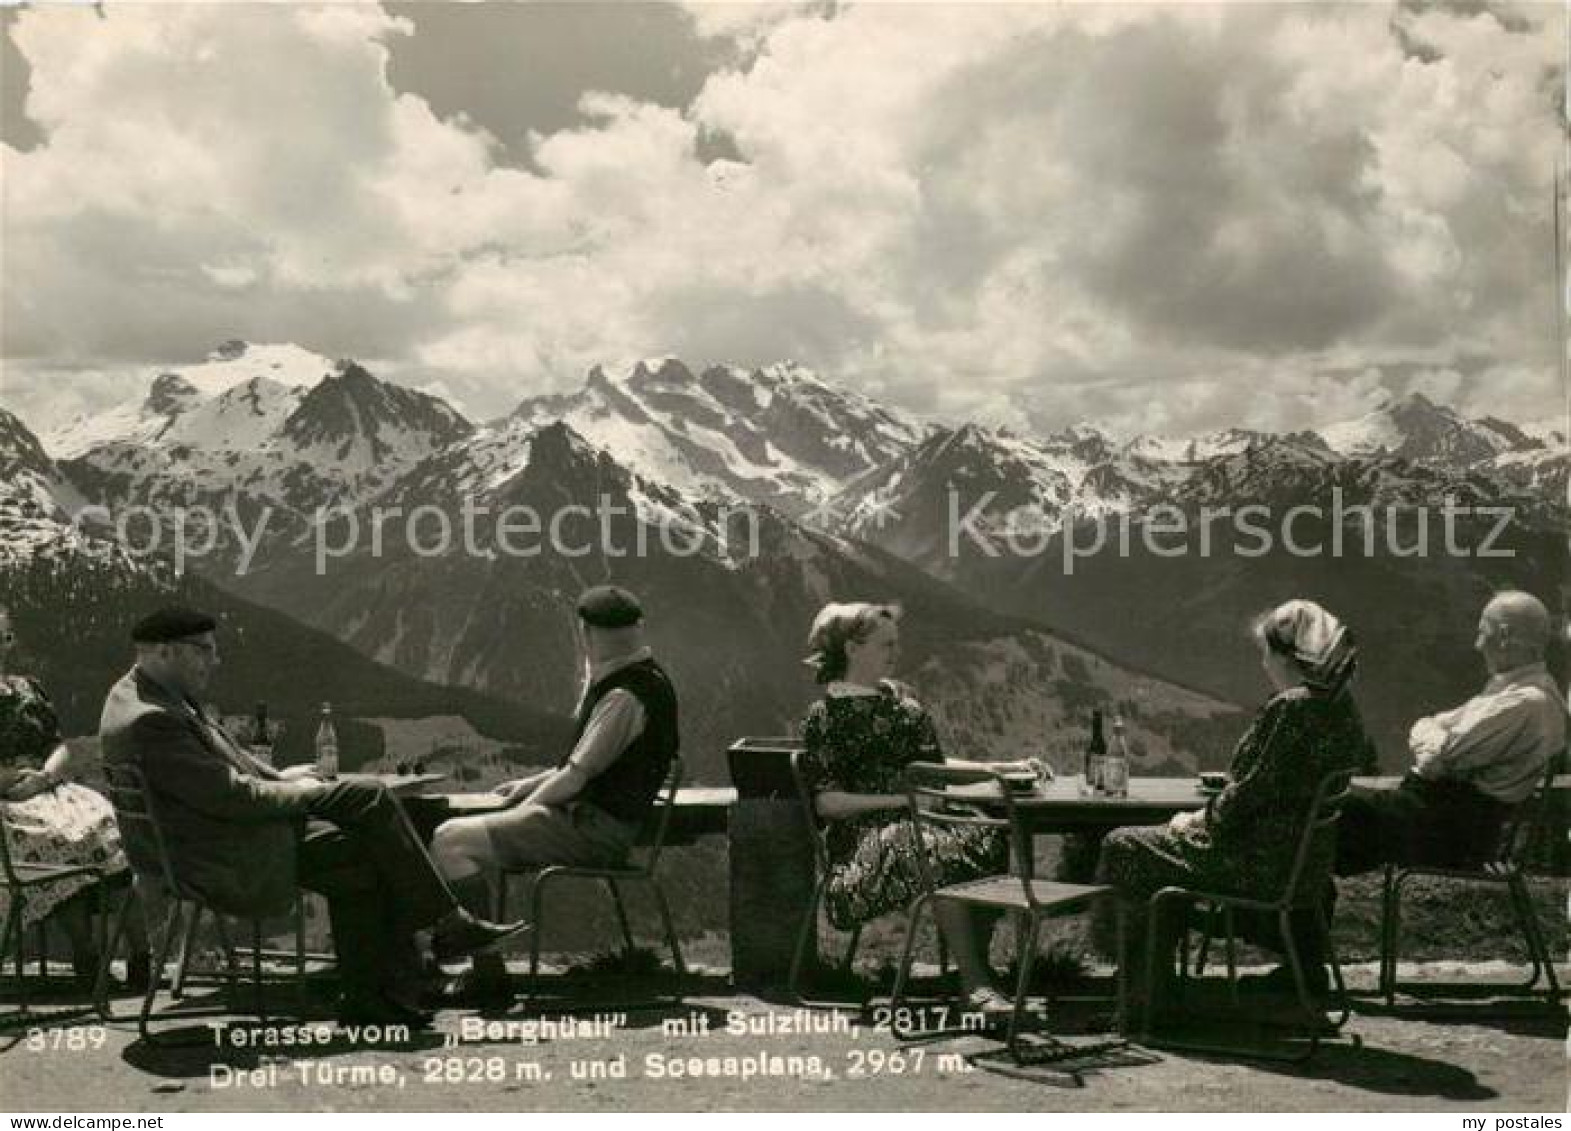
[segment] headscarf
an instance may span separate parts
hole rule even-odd
[[[1353,634],[1338,618],[1316,603],[1296,598],[1276,608],[1265,618],[1264,637],[1267,644],[1274,651],[1291,656],[1302,670],[1305,685],[1312,690],[1328,695],[1336,695],[1344,689],[1356,669],[1357,649]]]

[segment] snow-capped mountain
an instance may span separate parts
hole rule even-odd
[[[1127,442],[1122,450],[1127,454],[1155,462],[1189,464],[1198,464],[1223,456],[1235,455],[1277,439],[1277,434],[1258,430],[1232,427],[1192,436],[1139,435]],[[1289,437],[1304,445],[1326,447],[1325,441],[1313,431],[1291,433]]]
[[[1569,428],[1566,414],[1561,414],[1523,423],[1520,429],[1531,439],[1537,440],[1547,447],[1566,447]]]
[[[1440,461],[1456,466],[1467,466],[1508,451],[1542,446],[1515,426],[1491,417],[1472,421],[1445,405],[1438,404],[1416,391],[1395,400],[1363,416],[1322,430],[1324,439],[1334,451],[1347,456],[1390,456],[1413,460]]]
[[[614,453],[637,473],[696,495],[734,497],[771,504],[789,513],[801,513],[834,494],[846,480],[903,454],[929,434],[930,427],[855,393],[836,388],[803,367],[787,363],[751,371],[716,365],[696,375],[680,361],[670,358],[640,361],[626,370],[591,369],[583,388],[574,394],[532,398],[521,403],[510,418],[532,428],[559,420],[595,445]]]
[[[638,474],[618,462],[611,453],[590,443],[561,420],[533,427],[516,418],[508,418],[478,430],[470,437],[439,450],[402,473],[376,500],[382,508],[433,506],[458,514],[466,504],[489,515],[521,502],[533,506],[546,522],[564,498],[592,500],[612,499],[629,510],[628,518],[651,528],[678,531],[695,546],[695,553],[726,561],[725,524],[728,511],[744,511],[744,521],[781,521],[740,500],[717,501],[704,495],[693,495]],[[577,541],[583,530],[574,528],[566,535]]]
[[[64,509],[61,497],[63,481],[58,469],[39,441],[21,420],[6,410],[0,407],[0,488],[32,499],[38,506],[49,511],[58,511]]]
[[[252,347],[228,342],[203,365],[156,375],[143,399],[55,438],[58,450],[76,453],[62,462],[66,475],[90,498],[107,504],[272,506],[305,518],[320,508],[368,499],[423,457],[471,433],[472,425],[439,398],[378,380],[353,361],[334,362],[295,347]]]
[[[277,400],[280,390],[309,390],[334,368],[331,360],[292,344],[255,344],[233,340],[216,347],[204,362],[185,366],[162,366],[126,374],[126,385],[135,391],[131,399],[106,411],[78,417],[44,436],[44,446],[58,460],[77,458],[96,447],[112,442],[147,443],[176,438],[170,432],[187,412],[210,403],[236,387],[254,382],[266,384],[261,395]],[[185,441],[202,446],[222,446],[226,433],[208,433],[194,426],[185,433]],[[244,421],[244,413],[230,416],[230,421]]]
[[[86,502],[45,451],[39,440],[18,417],[0,408],[0,570],[13,569],[30,562],[89,560],[117,568],[129,563],[129,555],[116,544],[96,537],[96,524],[73,522]]]
[[[275,439],[276,446],[320,470],[328,467],[349,479],[385,473],[391,467],[406,467],[474,430],[468,421],[448,404],[435,396],[376,379],[360,365],[350,361],[340,363],[303,397],[282,422]]]
[[[794,725],[814,691],[801,664],[802,639],[815,613],[828,601],[863,596],[899,601],[913,614],[907,646],[912,672],[939,714],[963,724],[966,748],[999,752],[1081,724],[1084,703],[1131,699],[1142,705],[1130,715],[1149,766],[1189,764],[1179,736],[1230,720],[1228,705],[1115,666],[1035,625],[989,612],[898,558],[834,533],[810,529],[766,505],[694,496],[636,472],[559,420],[532,429],[516,417],[480,431],[421,460],[377,499],[384,508],[437,506],[453,517],[466,505],[478,513],[476,550],[427,557],[391,527],[378,551],[366,545],[320,570],[306,553],[281,554],[270,569],[225,581],[244,595],[325,627],[370,657],[426,680],[471,688],[544,709],[568,709],[579,679],[571,608],[584,586],[610,580],[638,592],[648,614],[648,632],[682,696],[684,749],[698,781],[723,781],[722,752],[739,734],[780,733]],[[492,538],[504,512],[515,516],[507,543]]]
[[[1097,429],[1083,425],[1055,432],[1039,442],[1009,432],[968,424],[954,430],[940,430],[908,454],[848,483],[831,508],[845,533],[872,541],[944,575],[946,560],[953,557],[951,535],[962,515],[969,538],[994,544],[1039,539],[1058,531],[1065,520],[1124,513],[1161,499],[1190,473],[1186,465],[1153,459]]]

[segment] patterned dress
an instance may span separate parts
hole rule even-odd
[[[903,768],[916,761],[943,762],[943,757],[931,718],[918,703],[886,684],[876,694],[827,696],[811,707],[803,723],[804,767],[808,788],[814,793],[833,791],[860,794],[903,794]],[[909,818],[904,812],[885,810],[827,824],[825,839],[832,870],[825,898],[830,921],[842,931],[907,906],[924,890]],[[925,837],[935,883],[940,886],[1008,871],[1008,841],[996,830],[982,828],[926,829]]]
[[[1168,885],[1274,899],[1282,894],[1320,781],[1333,772],[1371,772],[1376,757],[1350,694],[1324,696],[1296,686],[1269,699],[1236,746],[1230,769],[1231,781],[1188,828],[1176,832],[1167,825],[1117,829],[1104,841],[1097,878],[1116,887],[1128,910],[1125,962],[1142,962],[1149,896]],[[1306,863],[1306,893],[1318,893],[1329,876],[1337,845],[1334,827],[1318,838]]]
[[[128,868],[111,804],[99,792],[74,783],[64,783],[21,802],[0,801],[8,835],[7,844],[13,863],[97,866],[111,874]],[[58,720],[46,695],[35,681],[19,676],[0,676],[0,769],[40,769],[61,740]],[[92,876],[79,876],[29,888],[24,911],[23,928],[41,921],[63,902],[95,882]],[[9,894],[0,890],[0,917],[10,912]]]

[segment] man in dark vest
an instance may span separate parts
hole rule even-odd
[[[277,770],[251,756],[200,704],[220,659],[214,617],[173,606],[150,614],[132,629],[137,662],[108,694],[99,731],[106,767],[128,766],[140,772],[159,827],[159,841],[140,823],[124,822],[125,848],[137,872],[158,878],[160,852],[166,856],[175,881],[224,914],[258,918],[290,910],[298,884],[327,895],[343,996],[339,1014],[345,1022],[397,1023],[419,1028],[430,1021],[419,1005],[420,967],[414,933],[429,928],[436,958],[450,961],[499,940],[523,925],[486,923],[459,907],[393,797],[382,785],[364,780],[321,781],[307,766]]]
[[[577,611],[588,670],[576,713],[573,745],[555,768],[496,787],[510,805],[498,813],[449,820],[437,828],[431,851],[452,889],[472,912],[484,914],[490,903],[488,873],[495,868],[529,871],[552,865],[607,866],[623,861],[650,813],[679,745],[677,703],[672,684],[643,639],[643,611],[633,594],[609,584],[587,590],[578,601]],[[488,1004],[512,998],[507,972],[499,954],[479,953],[460,985],[462,998]]]

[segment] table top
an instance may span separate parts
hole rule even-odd
[[[737,791],[729,787],[683,787],[678,790],[676,804],[679,809],[728,809],[737,799]],[[494,792],[445,793],[438,795],[454,815],[477,814],[498,811],[506,807],[506,802]]]
[[[339,775],[341,780],[374,782],[383,785],[396,796],[404,797],[422,794],[431,786],[446,780],[447,775],[442,773],[405,774],[387,773],[345,772]]]

